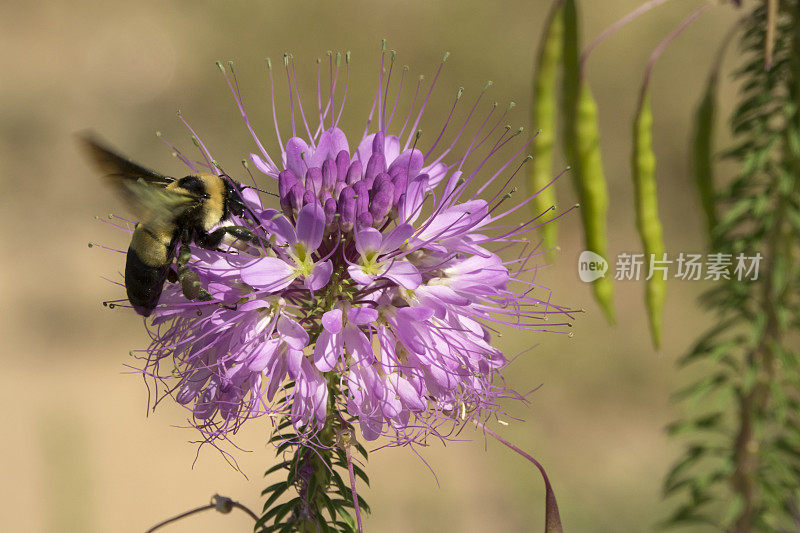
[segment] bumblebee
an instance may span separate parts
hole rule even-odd
[[[193,174],[176,179],[143,167],[118,154],[91,136],[83,135],[80,140],[90,158],[109,184],[118,192],[134,216],[138,219],[126,257],[125,283],[128,299],[138,314],[148,317],[158,303],[165,281],[180,282],[183,294],[190,300],[207,301],[213,299],[199,279],[197,273],[187,267],[191,254],[189,243],[211,250],[218,249],[226,237],[256,245],[260,241],[251,230],[243,226],[228,225],[214,228],[234,215],[241,216],[249,210],[243,200],[240,191],[247,186],[235,182],[227,176],[208,173]]]

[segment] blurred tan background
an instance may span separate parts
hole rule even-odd
[[[123,294],[104,279],[122,270],[123,256],[86,247],[89,240],[126,248],[125,236],[93,220],[122,207],[78,155],[71,134],[91,127],[136,159],[169,173],[183,170],[153,134],[157,129],[186,149],[192,146],[174,114],[178,107],[229,169],[254,148],[213,61],[235,59],[246,103],[259,133],[273,146],[263,58],[293,52],[307,96],[312,94],[315,60],[329,50],[353,50],[351,93],[343,124],[350,135],[359,135],[372,97],[381,37],[399,52],[399,62],[430,78],[444,50],[452,52],[427,116],[428,132],[441,123],[457,86],[464,85],[467,104],[488,79],[496,81],[489,98],[519,102],[512,123],[528,127],[531,67],[549,1],[267,1],[3,1],[0,5],[0,226],[4,238],[0,263],[0,398],[3,433],[0,443],[0,530],[12,532],[140,532],[162,519],[201,504],[217,491],[260,511],[263,471],[274,463],[273,450],[264,446],[267,421],[252,421],[236,441],[250,453],[236,453],[247,480],[212,450],[204,449],[193,469],[195,433],[184,428],[183,410],[167,403],[146,418],[146,391],[139,376],[127,374],[128,351],[148,343],[140,320],[131,313],[103,308],[100,302]],[[553,481],[567,532],[651,531],[672,507],[660,499],[660,480],[680,448],[666,439],[662,429],[676,414],[668,395],[690,376],[677,373],[673,363],[711,319],[695,305],[704,283],[673,281],[669,285],[663,350],[656,354],[649,345],[641,282],[617,282],[618,326],[608,327],[574,268],[582,246],[577,213],[561,224],[563,254],[538,280],[553,289],[553,301],[587,310],[575,323],[574,335],[504,335],[500,346],[511,355],[535,342],[539,344],[507,372],[511,384],[526,390],[543,383],[529,406],[507,405],[512,415],[526,420],[494,428],[540,459]],[[544,493],[539,473],[507,450],[468,429],[465,441],[421,450],[438,475],[439,487],[425,465],[408,449],[389,449],[373,454],[368,466],[373,485],[364,495],[375,511],[366,521],[367,531],[425,532],[542,531]],[[702,251],[701,221],[687,170],[688,122],[719,39],[736,16],[731,8],[716,8],[672,46],[659,62],[654,81],[659,193],[669,251]],[[653,12],[600,47],[590,62],[589,75],[599,101],[606,169],[610,183],[610,252],[638,252],[628,171],[629,127],[642,68],[651,50],[698,1],[677,0]],[[584,0],[584,40],[640,3],[635,0]],[[252,524],[242,513],[225,516],[209,513],[179,523],[164,531],[250,531]],[[562,206],[576,201],[567,178],[557,185]],[[728,109],[734,89],[724,87]]]

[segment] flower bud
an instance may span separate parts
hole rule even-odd
[[[334,186],[336,182],[337,171],[336,164],[334,160],[328,157],[323,163],[321,173],[322,171],[322,188],[327,190],[331,190]]]
[[[373,223],[373,219],[372,215],[368,212],[363,212],[358,215],[356,226],[360,230],[366,228],[371,227]]]
[[[372,150],[373,154],[384,153],[385,140],[385,136],[384,132],[380,131],[375,134],[372,143]]]
[[[282,201],[286,198],[288,194],[290,189],[298,182],[297,178],[291,170],[284,170],[279,173],[278,178],[278,185],[279,197]]]
[[[341,192],[338,199],[337,204],[339,216],[339,225],[342,232],[348,232],[352,230],[356,219],[356,194],[352,187],[345,187]]]
[[[298,182],[291,188],[287,196],[288,200],[288,205],[291,210],[295,212],[299,211],[303,204],[303,198],[306,191],[302,184]]]
[[[393,193],[394,195],[393,185],[389,182],[383,182],[383,183],[375,194],[369,205],[369,209],[374,221],[379,223],[384,221],[390,210],[393,204]]]
[[[374,179],[378,174],[386,171],[386,162],[384,154],[380,153],[373,153],[368,162],[365,173],[365,179],[373,178]]]
[[[352,186],[354,192],[357,197],[356,206],[356,213],[359,214],[364,212],[368,212],[369,202],[369,191],[365,182],[363,181],[359,181]]]
[[[362,166],[361,162],[356,160],[352,162],[347,172],[346,179],[346,183],[351,186],[362,178]]]
[[[323,178],[322,171],[317,167],[313,167],[308,169],[305,179],[305,188],[309,191],[316,195],[321,191],[322,187]]]
[[[339,181],[343,181],[345,180],[350,163],[350,158],[348,152],[345,150],[341,150],[336,157],[336,179]]]
[[[337,211],[337,202],[332,198],[328,198],[324,203],[324,211],[325,215],[326,225],[332,224],[334,220],[334,216]]]

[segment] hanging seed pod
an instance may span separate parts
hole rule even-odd
[[[532,204],[534,216],[538,216],[554,208],[556,204],[556,193],[554,184],[549,185],[553,178],[552,169],[553,153],[556,131],[557,93],[558,66],[561,62],[563,34],[563,2],[557,1],[553,6],[545,26],[534,73],[533,88],[532,125],[540,130],[533,144],[534,156],[531,166],[530,183],[531,194],[536,194]],[[539,228],[548,259],[552,261],[557,241],[557,227],[554,219]],[[542,216],[543,221],[552,219],[552,213]]]
[[[659,57],[672,42],[713,4],[707,3],[689,14],[652,52],[645,70],[638,105],[633,124],[633,143],[631,161],[635,200],[636,223],[648,265],[645,292],[645,301],[653,344],[656,349],[660,347],[663,310],[666,287],[666,275],[661,271],[657,276],[653,271],[654,261],[664,261],[664,245],[662,228],[658,213],[658,203],[655,176],[656,160],[652,144],[652,127],[653,121],[649,85],[653,69]],[[705,153],[700,156],[707,158],[707,170],[710,176],[710,142]],[[708,121],[707,130],[713,120],[713,107],[711,117],[702,117]]]
[[[599,132],[596,104],[587,83],[581,78],[579,53],[577,8],[574,0],[564,0],[563,56],[564,78],[563,84],[565,119],[564,150],[570,164],[573,168],[574,184],[579,197],[586,249],[607,259],[606,240],[606,216],[608,197],[599,144]],[[594,296],[610,323],[614,323],[613,286],[610,277],[604,276],[592,282]]]
[[[665,249],[661,224],[658,213],[657,191],[655,177],[656,160],[652,142],[652,129],[653,121],[651,100],[649,91],[646,87],[641,96],[633,126],[633,145],[631,161],[635,200],[636,226],[643,244],[648,271],[645,293],[645,303],[649,320],[652,341],[655,348],[660,348],[662,321],[666,284],[665,276],[651,272],[652,260],[661,261]]]
[[[562,10],[563,23],[562,32],[563,39],[562,46],[562,62],[563,70],[562,93],[562,105],[564,120],[563,148],[570,165],[576,166],[577,162],[577,148],[575,140],[575,117],[577,110],[580,62],[577,11],[575,0],[564,0]],[[577,181],[574,181],[578,193]]]
[[[580,193],[581,212],[585,235],[586,249],[607,259],[606,238],[606,218],[608,203],[608,196],[599,143],[599,131],[596,104],[588,84],[583,80],[579,88],[580,92],[577,107],[575,131],[578,154],[577,176]],[[600,305],[610,323],[614,323],[613,292],[613,285],[610,277],[603,276],[593,282],[594,297]]]

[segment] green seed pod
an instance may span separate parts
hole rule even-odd
[[[608,199],[599,143],[599,131],[596,105],[588,85],[581,79],[580,70],[578,18],[575,0],[565,0],[563,8],[564,25],[563,30],[563,104],[565,121],[564,128],[564,153],[573,169],[574,183],[581,206],[581,215],[584,231],[586,249],[606,258],[606,215]],[[610,323],[614,323],[613,286],[610,277],[604,276],[592,282],[594,296]]]
[[[534,74],[533,86],[532,125],[540,130],[534,142],[534,157],[531,163],[530,192],[536,195],[532,203],[534,216],[539,216],[553,208],[556,203],[555,184],[548,186],[553,178],[552,169],[553,153],[556,131],[557,93],[557,81],[563,41],[563,6],[558,1],[553,8],[544,30]],[[550,250],[547,255],[549,260],[553,259],[553,254],[557,241],[557,232],[556,221],[552,220],[539,228],[545,249]],[[542,216],[542,222],[552,219],[552,214]]]
[[[713,230],[717,223],[714,194],[713,167],[713,136],[716,111],[716,98],[717,76],[715,72],[709,78],[704,97],[697,109],[694,119],[694,133],[692,147],[692,154],[693,162],[692,169],[695,183],[703,211],[705,215],[709,241]]]
[[[584,80],[579,87],[579,95],[575,117],[575,140],[577,151],[575,174],[581,207],[581,213],[584,230],[586,249],[607,259],[606,240],[606,216],[608,204],[608,196],[599,143],[599,131],[596,104],[588,85]],[[592,282],[595,298],[600,305],[610,323],[614,323],[613,292],[613,285],[610,277],[604,276]]]
[[[666,281],[661,275],[650,272],[650,259],[661,260],[664,253],[664,245],[661,224],[658,213],[657,191],[655,177],[656,160],[652,143],[652,131],[653,117],[649,91],[646,87],[641,96],[638,109],[635,116],[633,127],[633,146],[631,158],[632,174],[635,198],[636,224],[643,245],[649,278],[646,283],[645,301],[653,344],[656,349],[660,347],[663,308],[665,299]]]
[[[578,95],[580,60],[577,11],[574,0],[564,0],[562,10],[563,24],[562,33],[563,37],[562,50],[563,72],[563,84],[562,88],[563,100],[562,104],[564,116],[564,148],[566,156],[572,165],[576,164],[576,154],[577,150],[574,140],[575,117]]]

